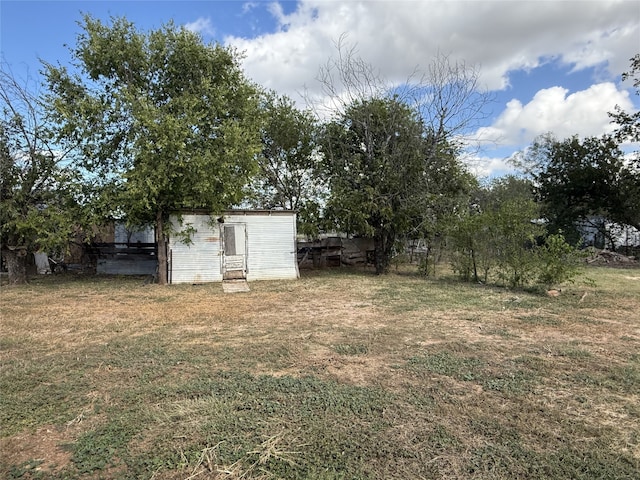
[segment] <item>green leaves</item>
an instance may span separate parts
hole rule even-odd
[[[83,165],[100,186],[101,206],[111,205],[111,216],[125,216],[128,224],[139,225],[155,223],[159,240],[163,240],[162,225],[172,211],[188,208],[205,208],[215,213],[241,201],[243,189],[255,167],[255,159],[259,149],[259,120],[256,88],[243,76],[235,50],[217,45],[206,45],[198,35],[170,23],[156,30],[145,32],[138,31],[132,23],[123,18],[112,18],[109,25],[86,15],[80,24],[83,29],[72,52],[80,73],[72,76],[63,68],[47,65],[47,77],[51,92],[49,99],[56,120],[60,125],[58,141],[80,144],[85,159]],[[159,282],[164,283],[166,271],[160,267]]]
[[[0,76],[0,193],[0,244],[9,267],[9,282],[14,283],[23,283],[27,281],[25,268],[27,255],[41,249],[50,254],[61,253],[68,248],[69,241],[76,236],[87,222],[80,172],[74,150],[64,143],[56,143],[52,121],[45,109],[46,101],[32,93],[39,87],[21,83],[13,77],[7,65],[3,64]]]
[[[260,105],[261,115],[261,138],[262,148],[258,158],[258,170],[247,190],[248,201],[253,207],[271,209],[289,209],[298,211],[298,231],[312,235],[317,233],[318,227],[320,204],[323,200],[325,193],[324,185],[318,175],[320,160],[317,142],[317,124],[310,112],[299,110],[291,99],[285,96],[278,96],[274,91],[262,92]]]
[[[534,278],[536,261],[535,248],[537,238],[544,234],[544,227],[535,221],[539,218],[539,209],[534,201],[529,182],[512,177],[506,177],[496,180],[475,192],[475,201],[466,211],[459,214],[449,230],[453,250],[452,263],[454,270],[465,280],[488,282],[491,277],[500,279],[511,287],[520,287],[527,284]]]
[[[609,136],[580,139],[575,137],[559,141],[549,136],[537,140],[532,149],[537,158],[538,167],[535,177],[537,185],[537,196],[543,207],[543,213],[550,223],[550,231],[555,232],[562,229],[573,244],[579,240],[576,223],[595,216],[640,228],[640,173],[630,165],[625,164],[624,156],[615,139]]]
[[[423,232],[436,209],[434,203],[446,203],[437,198],[441,194],[448,199],[454,197],[463,184],[464,172],[455,158],[454,149],[443,140],[437,141],[426,129],[416,112],[397,98],[393,97],[356,101],[347,108],[344,115],[325,126],[323,149],[325,155],[324,172],[331,190],[326,212],[338,230],[353,234],[374,237],[376,252],[376,271],[381,274],[387,270],[392,253],[399,240]]]
[[[637,143],[640,139],[640,111],[633,113],[627,113],[616,105],[615,112],[608,112],[612,122],[618,126],[614,134],[617,140],[620,142],[628,141]],[[630,71],[626,72],[622,74],[622,80],[632,79],[636,91],[636,95],[640,94],[640,52],[630,59],[631,65]],[[636,167],[640,168],[640,153],[636,151],[635,156]]]
[[[511,288],[520,288],[533,285],[549,287],[571,281],[577,274],[579,254],[576,248],[570,245],[560,233],[548,235],[544,223],[540,221],[540,206],[534,202],[531,182],[511,175],[495,180],[477,191],[475,203],[465,212],[461,214],[449,230],[452,267],[463,280],[487,283],[497,281]]]
[[[240,198],[240,192],[253,168],[255,156],[259,148],[257,104],[254,87],[243,77],[235,51],[218,45],[206,45],[198,35],[170,23],[156,30],[143,33],[125,18],[112,18],[110,25],[86,15],[81,23],[83,29],[73,53],[82,72],[72,78],[65,70],[48,66],[47,73],[56,115],[61,124],[60,137],[81,139],[87,159],[86,166],[107,181],[118,182],[123,179],[117,196],[111,198],[114,211],[123,211],[130,222],[142,224],[154,221],[159,208],[166,218],[171,210],[186,208],[207,208],[213,210],[227,208]]]
[[[538,277],[538,283],[549,287],[571,281],[577,276],[581,254],[576,248],[567,243],[562,234],[554,234],[547,237],[544,244],[537,251],[540,261]]]

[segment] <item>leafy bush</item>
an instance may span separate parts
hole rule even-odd
[[[453,270],[464,281],[481,281],[485,283],[491,280],[499,282],[510,288],[519,288],[538,285],[548,287],[570,281],[578,274],[579,259],[583,256],[577,249],[568,243],[561,233],[545,236],[544,226],[530,220],[535,216],[535,207],[532,202],[506,202],[494,211],[487,211],[461,217],[457,226],[450,233],[452,251],[449,256]],[[544,236],[544,243],[540,246],[536,240]]]
[[[569,281],[571,283],[578,273],[579,260],[583,256],[579,250],[569,244],[561,234],[553,234],[546,237],[544,245],[537,249],[538,267],[537,283],[549,287]]]

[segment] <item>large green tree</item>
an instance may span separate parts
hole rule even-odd
[[[399,240],[404,239],[421,220],[442,186],[430,172],[434,164],[447,169],[447,164],[438,161],[442,158],[433,138],[425,133],[424,126],[417,112],[396,98],[375,98],[353,103],[342,116],[327,124],[324,136],[323,148],[325,160],[324,170],[330,190],[330,196],[326,206],[326,217],[336,228],[347,233],[370,237],[374,240],[376,273],[385,273],[388,269],[393,250]],[[453,177],[456,172],[449,170]],[[441,171],[443,177],[448,175]]]
[[[527,156],[529,164],[535,166],[532,170],[536,186],[537,196],[542,205],[542,214],[548,220],[550,233],[562,231],[571,243],[577,242],[580,237],[577,224],[591,221],[595,219],[603,219],[640,228],[640,206],[638,202],[640,185],[640,172],[632,166],[627,164],[616,140],[611,136],[581,138],[576,136],[560,141],[549,135],[537,138]],[[593,227],[604,228],[602,222],[595,222]],[[602,234],[608,235],[603,229]]]
[[[311,112],[298,109],[293,101],[288,96],[281,96],[269,90],[262,95],[261,108],[263,119],[261,130],[262,149],[258,159],[258,171],[248,188],[248,202],[256,208],[297,210],[298,214],[298,231],[311,235],[318,232],[318,216],[325,192],[316,174],[320,158],[317,143],[317,123]]]
[[[82,31],[72,52],[76,65],[75,73],[64,67],[48,65],[47,74],[52,94],[50,99],[61,127],[61,138],[73,138],[82,144],[87,167],[100,179],[110,185],[108,201],[114,214],[122,214],[130,224],[154,224],[158,243],[159,283],[167,283],[165,223],[171,212],[185,208],[203,208],[216,212],[238,203],[242,197],[242,191],[255,167],[255,159],[260,147],[257,90],[244,76],[239,65],[239,56],[234,50],[217,45],[204,44],[199,35],[170,24],[149,32],[142,32],[124,18],[113,18],[108,25],[87,15],[81,22]]]
[[[622,145],[628,142],[636,145],[636,150],[626,155],[627,163],[626,167],[621,174],[621,190],[620,195],[628,206],[627,210],[635,209],[636,214],[630,224],[640,223],[640,151],[637,150],[640,143],[640,110],[633,113],[626,112],[617,106],[614,112],[610,114],[613,123],[617,125],[614,135],[617,141]],[[631,63],[631,67],[629,71],[622,74],[622,80],[632,79],[636,95],[640,95],[640,54],[637,54],[630,59]]]
[[[39,85],[33,79],[23,83],[13,75],[8,65],[3,62],[0,75],[0,246],[7,265],[10,284],[27,283],[27,257],[40,249],[48,254],[63,253],[84,223],[87,198],[83,191],[81,178],[68,149],[52,140],[52,132],[42,100],[39,95]]]
[[[334,226],[347,232],[372,237],[374,241],[376,272],[382,273],[387,271],[393,247],[402,247],[398,241],[422,235],[436,236],[435,220],[455,208],[457,193],[470,185],[469,179],[458,158],[465,134],[473,130],[477,120],[483,116],[483,108],[491,98],[478,87],[478,73],[476,69],[463,63],[451,61],[447,56],[437,56],[424,72],[418,69],[405,82],[385,81],[374,67],[358,56],[356,48],[345,45],[345,36],[337,43],[337,56],[330,59],[319,73],[323,102],[313,102],[313,96],[307,96],[321,116],[328,114],[332,120],[327,126],[323,145],[330,195],[325,216],[334,222]]]

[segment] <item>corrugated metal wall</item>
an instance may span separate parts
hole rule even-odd
[[[96,274],[119,275],[155,275],[157,270],[158,263],[156,256],[126,256],[124,255],[120,256],[116,255],[109,258],[101,258],[96,261]]]
[[[194,284],[211,282],[222,281],[219,230],[218,225],[210,225],[211,219],[208,215],[188,214],[182,216],[182,225],[179,224],[176,217],[170,218],[176,232],[190,227],[196,230],[191,236],[191,244],[185,244],[176,237],[172,237],[169,242],[170,260],[170,283],[190,283]]]
[[[271,214],[267,213],[262,214],[232,215],[228,218],[233,222],[240,222],[244,220],[247,225],[248,255],[247,260],[247,280],[284,279],[293,279],[298,278],[297,259],[295,213],[285,214],[284,212]]]
[[[228,224],[245,224],[247,239],[247,281],[269,279],[294,279],[299,277],[296,250],[296,216],[294,212],[237,211],[224,214],[224,222]],[[170,239],[171,265],[171,283],[201,283],[222,281],[220,233],[220,228],[215,219],[212,226],[210,216],[205,214],[184,214],[182,228],[191,227],[197,230],[191,237],[192,244],[186,245],[175,238]],[[171,218],[175,228],[180,230],[176,218]]]

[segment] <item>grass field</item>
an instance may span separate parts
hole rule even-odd
[[[513,479],[640,479],[640,270],[593,268],[584,272],[595,284],[581,280],[563,289],[559,297],[459,283],[445,276],[432,281],[407,273],[377,277],[367,273],[342,270],[304,273],[300,281],[252,283],[250,293],[223,294],[220,285],[158,287],[136,278],[42,277],[23,287],[1,287],[0,382],[1,455],[0,478],[119,479]]]

